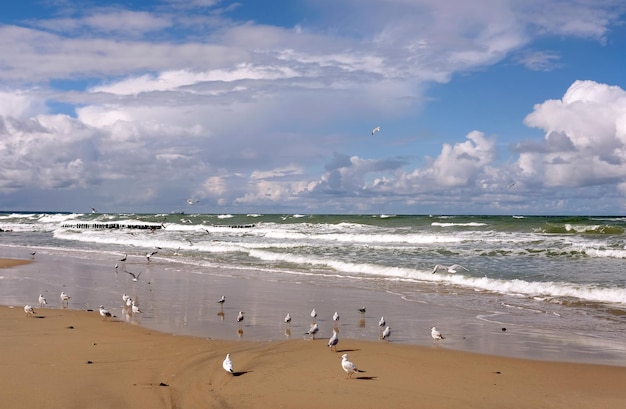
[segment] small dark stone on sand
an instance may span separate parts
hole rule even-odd
[[[158,385],[160,386],[164,386],[165,387],[170,386],[167,384],[162,382]]]

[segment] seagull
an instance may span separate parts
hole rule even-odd
[[[159,252],[157,251],[153,251],[148,253],[147,252],[146,257],[148,262],[150,262],[151,257]]]
[[[339,312],[335,312],[333,316],[333,320],[336,321],[338,321],[340,318],[339,314],[337,313]]]
[[[221,298],[216,302],[223,305],[225,302],[225,296],[221,296]]]
[[[380,126],[376,126],[378,127],[373,128],[371,132],[371,135],[374,135],[375,133],[380,131],[381,130]]]
[[[351,378],[352,374],[359,371],[356,366],[353,362],[352,362],[348,360],[348,354],[343,354],[342,356],[342,360],[341,365],[344,371],[348,374],[347,378]]]
[[[35,313],[35,311],[31,305],[25,305],[24,308],[24,310],[27,316],[33,316]]]
[[[71,298],[68,294],[63,291],[62,291],[60,295],[60,297],[62,301],[62,305],[65,305],[69,303],[69,299]]]
[[[132,307],[133,302],[135,302],[131,299],[133,298],[128,297],[125,302],[125,308]]]
[[[123,293],[122,298],[122,299],[124,302],[125,304],[129,298],[130,300],[130,296],[125,293]]]
[[[94,213],[98,213],[97,209],[96,209],[93,207],[91,207],[91,212]]]
[[[135,274],[131,272],[125,271],[125,272],[133,277],[132,278],[131,280],[134,282],[137,282],[139,278],[142,273],[143,272],[141,272],[136,275]]]
[[[34,259],[36,254],[36,251],[31,251],[33,252],[30,252],[32,258]]]
[[[99,312],[100,314],[103,318],[110,317],[112,316],[110,312],[109,311],[105,309],[103,305],[100,305],[99,308]]]
[[[119,261],[125,262],[127,259],[127,254],[125,254]]]
[[[367,307],[363,306],[362,307],[358,309],[361,314],[365,314],[366,312],[366,308]]]
[[[284,321],[286,324],[290,324],[291,322],[291,317],[289,313],[287,313],[286,317],[285,315]]]
[[[310,314],[313,319],[315,320],[317,316],[317,313],[315,307],[311,312]]]
[[[380,320],[379,320],[378,324],[381,329],[381,330],[386,326],[386,322],[384,318],[384,316],[381,316]]]
[[[45,297],[41,294],[40,294],[38,299],[40,307],[42,307],[46,305],[47,303],[47,301]]]
[[[234,373],[232,362],[230,358],[230,354],[227,354],[224,360],[222,365],[225,371],[229,372],[230,373]]]
[[[131,302],[132,308],[132,312],[135,313],[142,313],[142,312],[139,307],[134,301]]]
[[[437,341],[445,339],[443,335],[435,328],[437,327],[432,327],[431,330],[431,335],[433,339],[433,340]]]
[[[336,347],[339,341],[338,335],[336,330],[333,329],[333,334],[330,338],[327,344],[331,351],[332,351],[333,347],[335,348],[335,352],[337,352],[337,347]]]
[[[382,339],[385,340],[389,341],[389,336],[390,338],[391,331],[389,326],[387,326],[384,330],[382,334]]]
[[[312,324],[309,330],[309,331],[306,332],[305,335],[311,335],[312,339],[315,339],[315,335],[319,330],[317,323],[313,323],[315,324]]]
[[[244,313],[243,311],[239,311],[238,315],[236,319],[238,323],[241,323],[243,321],[244,317]]]
[[[447,270],[448,273],[455,273],[460,270],[463,269],[461,270],[469,271],[468,269],[458,264],[454,264],[450,266],[442,265],[443,264],[439,264],[435,265],[432,271],[433,274],[439,270]]]

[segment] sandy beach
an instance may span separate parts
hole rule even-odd
[[[102,319],[97,311],[84,311],[37,308],[35,317],[26,317],[22,306],[9,307],[3,306],[0,310],[3,389],[0,398],[5,407],[90,408],[316,408],[321,406],[333,408],[416,407],[445,408],[619,408],[626,400],[626,367],[546,362],[495,357],[447,350],[440,347],[423,347],[382,342],[366,342],[340,339],[337,352],[329,351],[325,339],[263,342],[209,340],[201,338],[163,334],[113,319]],[[339,363],[345,352],[361,371],[348,380]],[[231,353],[235,374],[226,373],[221,366],[226,353]]]
[[[422,346],[341,338],[336,352],[328,350],[326,336],[313,340],[297,337],[279,341],[223,340],[167,334],[125,322],[116,317],[102,319],[97,310],[40,308],[34,302],[35,316],[26,316],[22,305],[0,306],[0,316],[3,386],[0,399],[6,407],[93,408],[316,408],[322,406],[334,408],[415,407],[448,408],[609,408],[620,407],[626,399],[626,367],[575,363],[550,362],[485,355],[451,350],[442,345]],[[341,356],[345,352],[360,370],[349,379],[341,367]],[[231,353],[235,374],[226,373],[221,366],[226,353]],[[3,260],[1,265],[7,268],[29,260]]]

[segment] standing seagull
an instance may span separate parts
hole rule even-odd
[[[309,331],[306,332],[305,335],[311,335],[312,339],[315,340],[315,336],[316,334],[319,330],[317,323],[313,323],[315,324],[312,324],[309,330]]]
[[[45,297],[41,294],[40,294],[38,299],[40,307],[44,307],[47,303],[47,301]]]
[[[330,338],[327,344],[331,351],[332,351],[333,347],[335,348],[335,352],[337,352],[337,345],[339,341],[337,331],[333,329],[333,334]]]
[[[234,374],[233,366],[232,362],[230,358],[230,354],[227,354],[224,360],[222,365],[225,371],[226,371],[232,374],[233,372]]]
[[[353,362],[352,362],[348,360],[348,354],[343,354],[342,356],[342,360],[341,365],[344,371],[348,374],[347,378],[351,378],[352,374],[359,371],[356,366]]]
[[[358,310],[361,314],[365,314],[366,312],[366,308],[367,307],[363,306],[358,309]]]
[[[125,262],[127,259],[127,254],[124,254],[124,255],[119,261]]]
[[[240,325],[241,327],[244,317],[244,313],[243,311],[239,311],[238,315],[236,319],[236,320]]]
[[[338,313],[339,312],[335,312],[333,315],[333,321],[339,321],[340,317]]]
[[[62,291],[60,295],[60,298],[62,302],[62,306],[67,306],[69,303],[69,299],[71,298],[68,294],[63,291]]]
[[[142,313],[142,312],[139,307],[135,302],[136,301],[132,301],[131,304],[131,309],[132,313],[136,314],[138,313]]]
[[[437,341],[442,340],[446,338],[435,328],[437,327],[432,327],[431,330],[431,335],[434,341],[439,342]]]
[[[383,329],[386,325],[386,320],[385,322],[384,316],[381,316],[381,317],[378,324],[381,330],[383,330]]]
[[[285,324],[290,325],[291,321],[291,317],[289,313],[288,312],[284,319]]]
[[[100,305],[99,307],[99,311],[100,315],[104,318],[111,317],[112,315],[109,311],[105,309],[103,305]]]
[[[315,308],[314,307],[310,314],[313,320],[313,322],[316,322],[317,313]]]
[[[449,273],[455,273],[460,270],[463,269],[461,270],[469,271],[468,269],[458,264],[454,264],[450,266],[443,265],[439,264],[435,265],[432,271],[433,274],[439,270],[445,270]]]
[[[221,298],[216,302],[222,305],[225,303],[225,296],[221,296]]]
[[[381,130],[380,126],[376,126],[378,127],[373,128],[371,132],[371,135],[374,135],[375,133],[380,131]]]
[[[389,326],[387,326],[384,330],[382,334],[382,339],[385,340],[389,341],[389,336],[390,338],[391,331]]]
[[[24,310],[27,316],[34,316],[35,312],[35,311],[31,305],[25,305]]]

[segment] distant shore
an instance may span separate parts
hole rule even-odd
[[[5,407],[151,408],[275,408],[279,407],[316,408],[370,408],[374,407],[405,408],[421,407],[457,409],[476,408],[618,408],[626,401],[626,367],[536,361],[489,356],[448,350],[441,347],[430,347],[340,339],[337,352],[329,351],[325,340],[290,340],[269,342],[208,340],[203,338],[168,335],[112,319],[102,319],[97,311],[37,308],[35,317],[26,317],[22,305],[12,307],[0,306],[0,348],[3,352],[1,370],[3,381],[0,399]],[[349,379],[340,366],[341,356],[345,352],[360,370]],[[222,361],[227,353],[231,354],[236,376],[222,370]]]

